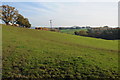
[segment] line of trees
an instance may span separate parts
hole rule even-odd
[[[69,29],[90,29],[91,27],[90,26],[82,27],[76,26],[72,26],[74,27],[62,27],[56,28],[60,30]]]
[[[12,24],[13,25],[17,24],[21,27],[23,27],[30,28],[31,26],[31,25],[28,19],[23,16],[20,14],[19,14],[17,9],[14,8],[16,7],[12,7],[8,5],[2,5],[1,7],[0,5],[1,12],[0,10],[0,15],[1,19],[5,22],[6,25]]]
[[[120,39],[119,32],[120,34],[120,28],[101,28],[93,29],[95,28],[91,29],[93,28],[89,29],[86,31],[75,31],[74,34],[77,35],[89,37],[100,38],[110,40],[116,40]]]

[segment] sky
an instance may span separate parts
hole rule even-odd
[[[52,19],[53,26],[86,26],[110,26],[115,27],[113,26],[118,26],[118,3],[116,2],[3,2],[2,4],[11,6],[16,8],[19,12],[21,14],[25,17],[29,19],[29,20],[33,27],[34,26],[50,26],[49,21],[50,20]]]
[[[3,2],[118,2],[120,0],[0,0]]]

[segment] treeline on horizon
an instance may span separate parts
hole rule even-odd
[[[82,27],[76,26],[72,26],[74,27],[58,27],[57,29],[61,30],[66,29],[90,29],[91,27],[90,26]]]
[[[31,26],[30,22],[29,22],[28,18],[26,18],[22,15],[19,13],[17,9],[14,8],[16,7],[12,7],[8,5],[3,5],[1,6],[0,7],[0,19],[7,25],[16,26],[21,27],[30,28]]]
[[[91,28],[86,31],[80,30],[82,31],[75,31],[74,34],[77,35],[89,37],[99,38],[103,39],[112,40],[119,40],[120,38],[119,34],[120,32],[120,28],[119,27],[115,28],[109,28],[108,26],[104,26],[104,27],[95,28]]]

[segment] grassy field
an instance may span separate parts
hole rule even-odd
[[[37,30],[31,29],[21,28],[3,25],[2,27],[3,35],[3,78],[8,78],[13,80],[13,78],[22,78],[38,80],[41,78],[41,79],[50,80],[50,78],[53,80],[77,80],[81,79],[83,80],[90,79],[88,80],[100,79],[105,80],[108,78],[115,80],[119,78],[118,75],[118,52],[117,54],[118,48],[118,41],[116,40],[106,40],[93,38],[87,37],[77,36],[63,33],[46,31]]]
[[[83,30],[87,31],[87,29],[64,29],[59,31],[63,32],[61,33],[73,34],[74,34],[75,31],[79,31]]]

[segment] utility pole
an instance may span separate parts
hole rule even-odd
[[[52,20],[48,20],[50,21],[50,26],[52,30]]]

